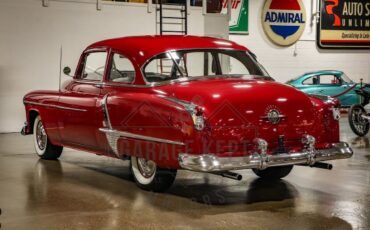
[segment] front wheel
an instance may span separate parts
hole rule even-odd
[[[365,109],[360,105],[353,105],[349,110],[348,117],[350,126],[353,132],[357,135],[361,137],[366,135],[369,131],[370,124],[368,120],[362,117],[364,116],[368,116]]]
[[[154,161],[143,159],[145,158],[140,158],[132,156],[130,163],[130,168],[135,181],[138,186],[143,189],[155,192],[162,192],[169,188],[173,183],[177,174],[177,170],[169,169],[162,169],[158,167]]]
[[[277,180],[285,177],[290,173],[293,168],[293,165],[288,165],[290,166],[285,166],[273,167],[262,170],[256,169],[252,169],[252,170],[255,174],[263,179],[273,180]]]
[[[57,146],[52,144],[49,139],[45,130],[40,116],[37,116],[34,122],[33,131],[34,141],[34,145],[37,155],[42,159],[54,160],[59,158],[63,150],[63,146]]]

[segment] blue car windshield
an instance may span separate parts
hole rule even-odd
[[[353,82],[344,72],[341,77],[344,84],[345,83],[353,83]]]

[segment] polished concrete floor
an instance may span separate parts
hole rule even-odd
[[[59,161],[41,161],[34,153],[31,136],[23,137],[18,134],[0,134],[0,207],[2,211],[0,217],[1,229],[370,229],[370,135],[362,138],[356,137],[349,129],[347,121],[344,117],[341,121],[341,137],[353,146],[355,153],[354,158],[334,162],[334,169],[330,171],[305,167],[295,167],[292,173],[283,180],[275,182],[261,181],[248,170],[242,171],[244,178],[241,182],[212,175],[180,171],[174,185],[167,193],[159,194],[144,191],[137,188],[130,178],[128,166],[128,162],[106,158],[66,149]]]

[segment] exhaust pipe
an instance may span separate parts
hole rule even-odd
[[[238,181],[242,180],[242,175],[240,174],[228,171],[223,172],[211,173],[212,174],[224,177],[231,179],[238,180]]]
[[[321,162],[316,162],[312,165],[302,164],[299,165],[302,166],[308,166],[314,168],[318,168],[323,169],[332,170],[333,166],[332,164]]]

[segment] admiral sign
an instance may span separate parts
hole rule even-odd
[[[231,17],[229,23],[229,32],[232,34],[248,34],[248,18],[249,0],[231,0]],[[221,13],[226,14],[228,5],[228,0],[222,0],[222,9]]]
[[[298,41],[304,31],[306,22],[306,15],[305,8],[301,0],[266,0],[262,10],[262,22],[263,28],[266,34],[271,41],[278,45],[284,46],[288,46],[293,44]]]
[[[318,28],[319,28],[318,35],[318,45],[322,48],[363,48],[370,49],[370,0],[320,0],[320,18]]]

